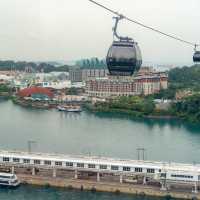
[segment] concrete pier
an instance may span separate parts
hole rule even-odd
[[[18,175],[19,179],[23,182],[34,185],[44,186],[48,184],[50,186],[55,187],[59,187],[68,188],[69,186],[75,189],[85,188],[83,189],[91,192],[94,187],[95,184],[95,187],[96,191],[103,192],[110,192],[114,193],[117,191],[121,193],[131,194],[136,195],[143,195],[155,197],[164,197],[171,196],[171,198],[176,199],[181,199],[190,200],[194,199],[194,194],[185,192],[184,191],[180,192],[176,191],[162,191],[158,189],[160,188],[149,186],[139,185],[125,184],[109,182],[100,182],[85,180],[66,179],[62,178],[56,178],[33,176],[32,177],[24,175]],[[199,194],[195,194],[195,199],[200,200],[200,196]]]

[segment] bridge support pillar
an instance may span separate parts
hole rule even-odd
[[[161,189],[159,190],[166,191],[167,190],[166,181],[166,180],[162,181],[161,182]]]
[[[75,170],[75,173],[74,178],[77,179],[78,179],[78,170]]]
[[[194,190],[191,191],[196,194],[198,193],[198,186],[196,181],[194,185]]]
[[[35,176],[35,167],[33,167],[32,170],[32,176]]]
[[[120,174],[120,182],[122,185],[123,181],[123,176],[124,175]]]
[[[14,174],[15,169],[13,165],[11,168],[11,173]]]
[[[53,177],[56,178],[56,169],[54,167],[53,172]]]
[[[101,173],[97,172],[97,182],[100,182],[100,174]]]
[[[143,185],[146,185],[147,184],[146,180],[146,176],[144,176],[143,179]]]

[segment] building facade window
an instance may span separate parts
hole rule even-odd
[[[88,164],[88,168],[95,168],[95,164]]]
[[[129,167],[123,167],[123,171],[131,171],[131,168]]]
[[[66,166],[69,167],[73,167],[73,162],[66,162]]]
[[[42,162],[39,160],[34,160],[34,164],[40,165],[39,164]]]
[[[141,168],[135,168],[135,172],[142,172],[144,170]]]
[[[119,170],[119,166],[116,166],[112,165],[111,167],[111,171],[112,170],[116,171]]]
[[[84,163],[77,163],[77,167],[80,168],[84,168]]]
[[[30,159],[23,159],[23,163],[28,164],[30,163]]]
[[[9,162],[10,160],[10,158],[8,157],[3,157],[3,162]]]
[[[147,173],[155,173],[155,169],[147,169]]]
[[[62,166],[62,162],[58,161],[56,161],[55,164],[57,166]]]
[[[13,158],[13,162],[18,163],[20,162],[20,159],[18,158]]]
[[[46,165],[51,165],[51,161],[45,160],[44,163]]]
[[[107,165],[100,165],[100,169],[104,169],[103,170],[107,169]]]

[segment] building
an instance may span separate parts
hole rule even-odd
[[[97,78],[103,78],[107,77],[108,73],[108,70],[106,69],[83,69],[82,72],[82,79],[83,81],[94,80]]]
[[[134,78],[134,79],[136,86],[136,90],[138,94],[150,95],[153,94],[157,93],[162,89],[167,89],[168,87],[168,76],[165,74],[152,74],[154,75],[144,76],[138,76]]]
[[[165,73],[159,73],[155,72],[148,75],[141,75],[141,74],[135,77],[112,77],[112,76],[105,78],[98,78],[91,80],[86,81],[86,92],[88,96],[93,97],[97,97],[106,98],[114,96],[128,96],[139,95],[143,94],[144,95],[148,95],[157,93],[162,89],[167,89],[168,87],[168,75]]]
[[[154,68],[152,66],[150,67],[146,66],[142,66],[138,72],[137,75],[139,76],[143,75],[147,75],[152,74],[156,72]]]
[[[107,69],[86,69],[74,68],[76,69],[71,69],[69,72],[69,79],[73,82],[80,82],[85,81],[83,82],[90,80],[94,80],[96,78],[102,78],[107,77],[108,71]]]
[[[90,80],[86,82],[86,92],[88,96],[93,97],[97,97],[106,98],[114,96],[125,96],[136,95],[136,85],[134,81],[127,81],[121,80],[121,81],[114,79],[102,78],[100,79]]]
[[[36,99],[51,99],[53,98],[53,94],[50,89],[39,87],[29,87],[31,88],[26,88],[21,90],[18,92],[18,96],[22,98],[30,97]]]
[[[74,69],[70,69],[69,72],[69,80],[71,80],[71,82],[82,82],[83,78],[82,80],[82,70],[80,68],[76,68]]]

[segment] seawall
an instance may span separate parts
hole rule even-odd
[[[200,199],[200,195],[199,194],[195,194],[189,193],[182,191],[181,192],[175,191],[161,191],[160,188],[151,186],[139,185],[128,184],[118,183],[100,182],[84,180],[72,179],[57,178],[45,177],[38,176],[22,175],[18,175],[18,177],[22,183],[27,184],[42,186],[63,187],[61,188],[74,189],[85,190],[95,192],[95,191],[100,192],[109,192],[118,194],[121,193],[136,195],[146,196],[159,197],[170,197],[176,199],[188,199],[186,200],[193,199]]]

